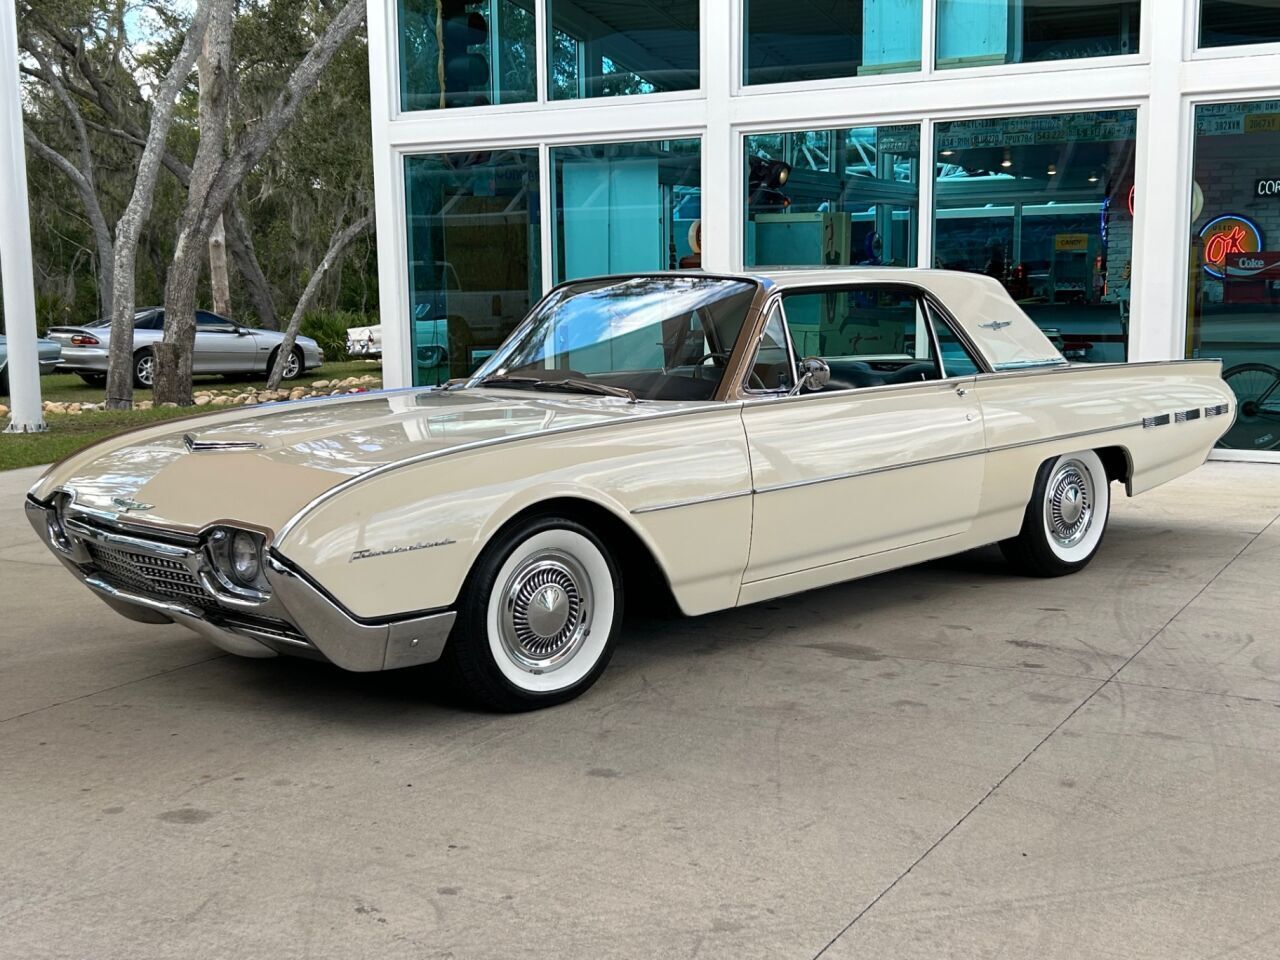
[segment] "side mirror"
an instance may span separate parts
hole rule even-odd
[[[237,326],[235,329],[236,335],[242,337],[250,335],[250,330],[243,327]]]
[[[817,392],[825,388],[831,379],[831,371],[829,365],[822,359],[815,357],[810,357],[802,360],[799,365],[799,376],[797,382],[788,395],[794,396],[805,390]]]

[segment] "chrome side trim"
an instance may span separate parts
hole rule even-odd
[[[1013,443],[897,464],[870,468],[829,476],[802,480],[756,488],[753,493],[763,494],[862,477],[914,467],[930,465],[1026,447],[1057,442],[1127,429],[1143,425],[1139,420],[1130,423]]]
[[[863,469],[824,477],[799,480],[755,489],[756,494],[770,493],[879,474],[899,470],[985,455],[987,450],[980,449],[904,463]]]
[[[719,494],[636,508],[629,512],[634,515],[644,514],[710,503],[742,498],[753,495],[753,489],[724,494]]]
[[[624,425],[742,409],[743,400],[727,401],[705,401],[706,407],[660,412],[647,412],[653,408],[631,408],[646,411],[629,418],[566,426],[513,436],[489,438],[426,453],[382,465],[362,474],[351,477],[319,494],[297,511],[276,533],[269,545],[278,547],[295,527],[310,511],[364,481],[404,468],[462,453],[496,446]]]
[[[1225,403],[1211,406],[1204,408],[1204,417],[1215,417],[1225,415],[1230,412],[1230,405]]]

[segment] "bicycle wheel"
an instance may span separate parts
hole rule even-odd
[[[1221,446],[1239,449],[1268,450],[1280,448],[1280,369],[1261,363],[1243,363],[1235,366],[1225,372],[1223,378],[1237,398],[1238,414],[1235,423],[1221,441]]]

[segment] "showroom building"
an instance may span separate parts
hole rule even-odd
[[[1071,360],[1094,362],[1221,357],[1242,408],[1223,455],[1280,461],[1280,0],[403,0],[368,8],[385,380],[390,385],[431,384],[468,373],[492,351],[542,293],[561,281],[600,273],[676,269],[727,271],[780,266],[925,265],[985,273],[998,279]]]

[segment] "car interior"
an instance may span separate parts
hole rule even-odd
[[[756,358],[749,388],[761,390],[790,389],[793,380],[781,325],[784,316],[796,358],[817,357],[828,363],[832,376],[820,392],[831,392],[877,386],[914,383],[976,374],[981,368],[947,323],[913,287],[889,284],[868,284],[817,291],[800,291],[782,296],[782,316],[771,316]]]

